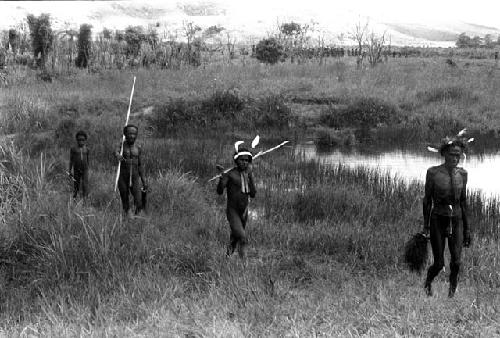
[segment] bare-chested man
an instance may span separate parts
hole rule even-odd
[[[251,162],[253,157],[250,151],[243,147],[239,147],[233,158],[237,166],[228,172],[222,174],[217,187],[217,193],[221,196],[226,188],[227,190],[227,204],[226,215],[231,229],[230,238],[230,242],[227,249],[227,255],[230,256],[238,246],[238,253],[241,258],[245,258],[245,250],[247,243],[247,238],[245,229],[248,218],[248,211],[249,197],[254,198],[256,194]]]
[[[139,178],[142,182],[142,186],[145,191],[148,187],[143,171],[142,160],[142,149],[135,144],[138,132],[138,127],[134,125],[130,124],[124,127],[123,133],[125,137],[125,142],[123,142],[123,152],[120,156],[120,148],[115,152],[115,156],[121,163],[118,184],[123,210],[130,219],[132,215],[129,204],[129,195],[132,194],[134,201],[136,215],[142,210],[141,189],[139,183]]]
[[[426,175],[425,194],[423,202],[424,232],[430,239],[434,260],[433,265],[428,269],[425,287],[427,295],[432,295],[432,282],[444,266],[444,258],[445,240],[447,240],[450,253],[449,298],[453,297],[457,288],[458,276],[461,264],[462,246],[469,247],[471,240],[467,211],[466,193],[468,176],[466,170],[457,166],[466,144],[458,139],[441,144],[440,151],[445,160],[443,164],[429,168]]]

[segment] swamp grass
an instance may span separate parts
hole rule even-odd
[[[250,129],[261,132],[278,133],[286,125],[279,125],[285,121],[292,127],[287,133],[306,127],[302,124],[307,114],[297,121],[288,116],[292,104],[325,106],[323,119],[342,122],[341,127],[352,128],[364,123],[370,128],[369,138],[362,134],[357,135],[360,141],[396,143],[400,145],[435,141],[446,134],[454,133],[464,127],[498,144],[499,117],[497,92],[500,85],[499,69],[493,61],[485,60],[474,61],[467,67],[460,62],[458,67],[450,67],[440,58],[423,59],[415,58],[391,60],[374,68],[357,69],[353,60],[348,58],[341,60],[330,60],[325,65],[309,64],[298,65],[282,64],[271,66],[251,62],[245,65],[208,65],[204,68],[158,71],[142,69],[131,71],[107,71],[97,74],[76,71],[57,78],[50,84],[35,80],[34,70],[20,68],[13,71],[11,85],[0,93],[1,124],[3,133],[12,133],[21,131],[34,133],[55,129],[61,118],[88,119],[92,128],[108,124],[99,122],[103,119],[117,119],[110,124],[121,124],[127,107],[132,77],[137,76],[136,90],[132,108],[132,122],[140,123],[141,117],[153,106],[153,113],[147,116],[158,134],[171,136],[176,133],[183,137],[188,132],[195,135],[204,134],[237,133]],[[391,112],[390,116],[381,120],[379,114],[367,116],[359,113],[365,100],[380,102],[384,113]],[[321,121],[314,120],[311,125],[318,127]],[[237,126],[235,131],[233,125],[228,126],[229,120]],[[315,130],[303,130],[306,134]],[[345,109],[337,105],[351,107]],[[297,113],[292,109],[292,117]]]
[[[89,203],[75,204],[69,200],[69,192],[57,175],[56,159],[44,156],[32,160],[12,148],[5,148],[3,154],[2,178],[10,197],[2,233],[2,326],[5,333],[15,334],[27,329],[43,335],[134,335],[253,336],[284,334],[340,336],[370,334],[426,335],[432,332],[462,334],[494,334],[498,309],[497,291],[500,286],[497,207],[487,207],[478,194],[471,194],[470,202],[475,226],[473,247],[465,251],[460,291],[455,302],[444,306],[441,297],[425,298],[419,277],[409,274],[402,263],[402,249],[405,241],[420,227],[422,185],[405,183],[373,170],[325,166],[316,162],[306,162],[286,148],[255,163],[259,192],[251,208],[264,210],[262,216],[249,222],[250,249],[247,264],[242,264],[237,257],[224,258],[228,231],[223,211],[224,200],[215,196],[215,186],[200,178],[209,173],[192,161],[183,161],[191,155],[181,151],[173,152],[170,157],[157,157],[161,167],[167,168],[173,162],[183,163],[182,170],[172,169],[150,174],[150,220],[124,221],[119,216],[119,200],[112,195],[112,173],[101,170],[92,174],[93,188]],[[211,141],[205,146],[221,157],[230,150]],[[436,282],[437,293],[444,295],[446,285],[444,272]]]
[[[425,298],[422,288],[423,277],[410,274],[401,261],[404,242],[421,229],[421,184],[403,182],[373,170],[326,166],[316,162],[307,162],[286,147],[254,163],[259,190],[251,208],[260,216],[249,221],[250,251],[246,264],[224,255],[229,233],[224,214],[224,198],[215,195],[215,183],[207,184],[217,163],[230,167],[235,138],[252,139],[259,130],[196,130],[197,139],[187,131],[176,138],[156,138],[149,119],[136,116],[131,121],[140,125],[139,139],[146,151],[145,162],[151,188],[149,218],[129,222],[121,219],[119,201],[112,187],[115,167],[110,154],[119,138],[132,75],[126,72],[84,73],[58,78],[51,85],[34,81],[32,75],[19,69],[12,87],[0,92],[2,132],[19,132],[13,147],[2,144],[0,167],[1,254],[0,333],[6,335],[87,336],[275,336],[450,335],[455,336],[498,335],[500,273],[498,203],[473,192],[469,196],[474,229],[472,248],[464,251],[464,267],[456,299],[446,300],[446,272],[436,278],[436,297]],[[450,68],[439,60],[417,59],[383,65],[374,69],[358,70],[350,64],[260,66],[255,64],[162,72],[138,71],[133,113],[144,113],[147,107],[173,99],[200,100],[210,98],[219,90],[238,88],[239,96],[264,99],[277,96],[290,101],[305,101],[309,96],[328,104],[348,103],[351,96],[374,97],[401,108],[425,105],[425,109],[409,108],[416,120],[439,119],[444,111],[459,122],[492,131],[496,128],[498,75],[488,62],[464,69]],[[92,153],[91,194],[87,203],[70,202],[71,183],[64,177],[69,147],[78,128],[89,128]],[[446,88],[457,84],[476,99],[472,102],[454,97],[428,100],[435,88]],[[281,136],[269,130],[262,140],[281,140]],[[207,138],[212,131],[219,137]]]

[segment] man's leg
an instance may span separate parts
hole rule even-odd
[[[228,254],[232,254],[234,251],[237,245],[241,245],[246,242],[246,238],[245,233],[240,215],[237,210],[232,208],[228,208],[226,213],[230,228],[231,228],[230,241],[230,245],[228,249]]]
[[[450,252],[451,259],[450,260],[450,270],[449,283],[450,281],[449,293],[448,295],[450,298],[454,296],[457,287],[458,281],[458,277],[461,265],[461,256],[463,241],[463,231],[462,220],[457,217],[452,218],[453,222],[453,231],[452,236],[448,238],[448,244]]]
[[[429,267],[425,284],[425,288],[428,295],[432,295],[432,290],[431,285],[433,280],[439,273],[444,266],[444,253],[445,239],[444,232],[447,224],[441,224],[449,219],[446,217],[436,215],[432,215],[430,222],[430,240],[432,249],[433,257],[433,264]]]
[[[133,196],[134,200],[135,210],[135,214],[138,214],[142,209],[142,199],[140,185],[139,181],[139,177],[135,177],[132,179],[132,183],[131,192]]]
[[[84,198],[86,198],[88,194],[89,190],[89,185],[88,170],[85,170],[82,176],[82,180],[81,178],[82,184],[82,194]]]
[[[243,240],[240,240],[239,250],[239,254],[241,258],[245,258],[246,256],[246,248],[247,244],[246,231],[246,226],[248,218],[248,208],[246,208],[244,212],[240,215],[241,222],[244,233]]]
[[[74,188],[73,193],[73,198],[77,199],[79,188],[80,188],[80,184],[82,179],[81,175],[75,171],[73,175],[73,180],[74,178],[73,184]]]
[[[129,210],[129,191],[128,182],[124,179],[121,176],[118,181],[118,187],[120,195],[122,206],[124,213],[127,213]]]

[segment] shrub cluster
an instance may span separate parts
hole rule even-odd
[[[320,118],[320,122],[330,127],[339,128],[353,127],[358,128],[366,128],[375,127],[381,124],[391,125],[399,123],[401,118],[398,108],[393,104],[377,98],[367,97],[361,97],[356,99],[346,106],[336,107],[332,107],[322,114]]]
[[[270,38],[266,39],[260,40],[255,49],[255,56],[259,61],[264,62],[270,64],[275,64],[283,58],[284,54],[284,49],[280,42],[274,38]]]
[[[179,133],[204,131],[205,132],[216,132],[220,130],[251,129],[287,128],[294,124],[291,110],[285,103],[282,96],[271,96],[252,101],[242,98],[236,90],[216,91],[211,97],[200,100],[187,101],[183,99],[177,99],[155,106],[153,113],[148,119],[149,124],[153,127],[159,136],[175,135]]]
[[[352,146],[356,144],[356,137],[352,129],[339,130],[328,128],[319,128],[316,132],[316,137],[315,144],[321,147],[344,146]]]

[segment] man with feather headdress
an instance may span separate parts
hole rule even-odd
[[[231,230],[230,237],[230,242],[227,249],[227,256],[232,255],[237,247],[240,258],[245,258],[245,250],[247,243],[247,239],[245,229],[248,218],[248,211],[249,197],[254,198],[256,194],[256,190],[252,170],[252,162],[253,154],[247,149],[240,146],[242,142],[240,141],[235,144],[235,153],[233,157],[236,166],[225,173],[221,167],[218,168],[221,174],[217,188],[217,193],[221,196],[226,188],[227,192],[227,204],[226,215]]]
[[[467,214],[466,189],[468,175],[466,170],[457,166],[461,156],[465,152],[468,142],[463,137],[464,130],[455,137],[443,139],[438,150],[444,158],[444,163],[438,166],[431,167],[427,171],[425,185],[425,194],[423,200],[424,232],[430,239],[434,261],[428,270],[424,288],[428,296],[432,295],[432,282],[444,266],[444,259],[445,239],[447,238],[451,258],[450,262],[449,291],[448,296],[453,297],[456,291],[461,263],[462,246],[469,247],[471,239]]]

